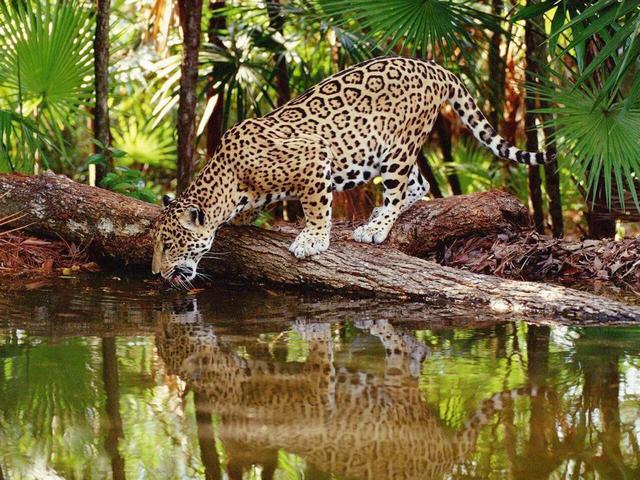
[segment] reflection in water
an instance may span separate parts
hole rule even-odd
[[[102,342],[103,372],[104,389],[106,396],[106,411],[108,424],[107,429],[107,436],[105,444],[105,448],[111,460],[111,464],[112,476],[114,480],[120,480],[125,478],[124,469],[124,461],[118,449],[118,442],[123,436],[123,431],[119,405],[120,398],[119,393],[118,368],[115,341],[114,337],[103,337]]]
[[[486,323],[469,329],[459,326],[468,319],[433,310],[420,323],[414,316],[419,310],[372,307],[357,302],[339,303],[264,293],[223,293],[190,300],[157,297],[136,285],[102,290],[97,286],[66,295],[55,289],[0,300],[0,479],[43,478],[172,478],[241,479],[300,478],[308,479],[493,478],[533,479],[554,478],[640,479],[640,328],[541,328],[521,323]]]
[[[515,396],[515,391],[492,397],[466,424],[462,431],[454,431],[443,424],[434,410],[426,404],[418,385],[419,368],[429,349],[409,334],[399,332],[386,321],[360,323],[356,326],[379,338],[385,349],[385,368],[381,375],[335,366],[333,342],[329,324],[298,323],[295,328],[309,345],[305,362],[287,362],[243,356],[226,348],[212,326],[204,323],[195,306],[191,311],[161,315],[161,328],[157,338],[158,350],[170,372],[178,374],[198,398],[196,409],[220,416],[220,439],[229,458],[228,473],[231,478],[242,478],[242,471],[258,463],[266,471],[273,471],[277,451],[281,449],[300,456],[320,470],[351,478],[441,478],[473,451],[479,429],[503,403],[504,398]]]

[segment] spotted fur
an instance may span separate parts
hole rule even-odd
[[[243,121],[226,132],[217,150],[189,188],[162,212],[155,231],[156,244],[153,269],[167,279],[189,282],[195,275],[198,262],[209,248],[218,227],[240,214],[289,197],[298,197],[304,209],[306,225],[289,249],[298,259],[314,255],[328,249],[331,224],[332,192],[351,189],[381,175],[384,188],[383,206],[375,209],[368,222],[354,231],[353,237],[357,242],[382,243],[399,215],[428,192],[429,184],[420,174],[416,161],[418,153],[426,140],[442,104],[448,101],[476,138],[498,156],[529,165],[544,163],[552,156],[542,152],[524,152],[510,145],[492,128],[459,78],[436,63],[401,57],[383,57],[358,64],[328,78],[264,117]]]

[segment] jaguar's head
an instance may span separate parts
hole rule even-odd
[[[198,263],[211,246],[219,223],[196,202],[187,197],[181,198],[171,201],[166,195],[163,199],[164,207],[156,222],[153,234],[154,242],[154,251],[152,269],[153,274],[160,273],[162,277],[176,286],[186,287],[196,276]]]

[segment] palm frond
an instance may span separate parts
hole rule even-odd
[[[474,50],[470,34],[472,27],[482,31],[487,29],[496,31],[500,29],[499,20],[486,12],[475,7],[474,2],[447,0],[390,0],[386,1],[368,0],[316,0],[320,10],[330,23],[353,30],[354,27],[376,39],[378,46],[387,52],[393,49],[407,50],[412,54],[420,53],[423,57],[441,54],[443,63],[457,50],[470,59]]]
[[[562,157],[568,160],[570,167],[578,179],[584,179],[584,189],[594,202],[599,184],[603,186],[607,206],[611,209],[615,191],[620,208],[625,209],[625,192],[629,192],[635,206],[640,212],[640,204],[638,200],[638,189],[640,178],[640,114],[640,99],[633,100],[625,99],[613,101],[607,106],[597,104],[597,92],[585,87],[577,88],[570,86],[559,89],[549,86],[539,89],[540,94],[554,106],[538,111],[557,117],[553,120],[556,130],[554,140]]]
[[[574,52],[579,74],[574,82],[577,89],[592,82],[595,74],[600,71],[605,78],[596,97],[595,107],[606,99],[614,100],[622,85],[624,79],[631,71],[640,58],[640,0],[599,0],[595,2],[550,0],[521,8],[512,21],[534,18],[556,10],[550,24],[549,43],[549,50],[556,58],[560,58],[570,52]],[[587,43],[597,39],[603,44],[592,58],[587,58]],[[565,41],[561,48],[556,48],[560,37],[565,37]],[[608,65],[608,70],[602,68]]]
[[[68,114],[89,100],[93,60],[92,49],[93,33],[91,8],[80,0],[73,0],[62,2],[28,0],[16,2],[0,2],[0,43],[4,49],[0,59],[0,85],[4,86],[24,110],[25,115],[32,114],[38,117],[46,116],[49,123],[62,124]]]
[[[11,110],[0,109],[0,172],[12,172],[33,173],[35,159],[38,154],[46,167],[47,161],[46,152],[48,148],[54,148],[54,142],[48,135],[39,130],[33,121]]]

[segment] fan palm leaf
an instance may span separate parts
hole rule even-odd
[[[69,114],[88,101],[91,90],[91,80],[93,60],[92,49],[93,34],[91,9],[79,0],[60,2],[49,0],[28,0],[16,2],[0,2],[0,44],[4,52],[0,59],[0,86],[5,87],[26,115],[33,115],[40,122],[58,130],[68,122]]]
[[[355,26],[375,38],[380,46],[388,51],[393,48],[408,49],[412,54],[419,53],[434,56],[438,51],[443,57],[443,61],[452,56],[457,49],[469,60],[474,49],[470,34],[472,27],[481,31],[485,29],[500,30],[499,19],[475,7],[473,2],[461,0],[393,0],[383,2],[375,0],[316,0],[319,8],[330,21],[336,25]]]
[[[594,200],[599,184],[602,180],[607,207],[612,208],[613,192],[617,192],[618,201],[621,208],[625,208],[625,191],[629,191],[636,207],[640,210],[637,189],[640,178],[640,100],[621,99],[598,106],[598,93],[586,87],[577,88],[570,86],[559,89],[552,87],[542,87],[540,94],[554,106],[539,111],[556,116],[554,123],[556,130],[554,140],[565,158],[569,158],[570,166],[578,179],[584,179],[585,189]]]
[[[624,77],[630,73],[640,57],[640,0],[599,0],[595,2],[558,0],[542,2],[521,8],[513,18],[514,21],[534,18],[555,11],[550,24],[549,42],[550,52],[559,58],[570,52],[574,52],[579,72],[575,82],[576,88],[591,83],[596,72],[603,67],[608,60],[613,64],[612,70],[606,73],[606,79],[596,97],[596,106],[606,99],[610,102],[616,100],[616,93],[620,90]],[[594,38],[598,35],[603,41],[604,45],[593,58],[587,59],[586,43]],[[557,49],[560,37],[566,37],[562,48]]]
[[[38,153],[44,164],[47,164],[46,150],[53,147],[53,142],[50,137],[38,129],[34,122],[18,113],[4,109],[0,109],[0,172],[16,172],[29,173],[33,172],[36,153]]]

